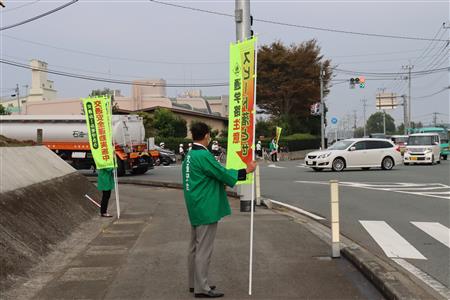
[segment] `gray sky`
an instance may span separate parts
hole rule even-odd
[[[207,14],[156,4],[149,1],[80,1],[75,4],[39,20],[11,29],[0,32],[1,56],[5,59],[24,62],[34,58],[46,61],[51,69],[100,77],[130,80],[137,78],[165,79],[170,83],[193,83],[226,82],[228,78],[228,44],[235,39],[235,26],[233,18]],[[449,1],[251,1],[251,11],[255,18],[275,20],[289,23],[353,31],[433,38],[445,21],[449,25]],[[435,58],[446,53],[447,57],[436,68],[449,66],[449,46],[442,52],[445,43],[366,37],[288,27],[255,22],[252,29],[259,35],[260,44],[268,44],[278,39],[286,44],[297,43],[314,38],[318,40],[324,54],[342,69],[372,72],[397,72],[410,61],[414,66],[413,72],[428,68]],[[406,81],[367,81],[365,89],[349,89],[347,84],[334,85],[327,99],[329,107],[329,117],[335,116],[341,119],[357,110],[358,124],[362,125],[362,98],[368,99],[367,117],[375,111],[375,95],[379,87],[402,94],[407,91]],[[0,25],[4,26],[18,22],[57,7],[69,1],[6,1],[7,8],[1,10]],[[413,121],[432,122],[432,112],[440,112],[438,119],[449,123],[449,90],[431,97],[413,99],[412,109]],[[121,89],[124,94],[130,95],[130,87],[61,77],[49,74],[50,79],[55,81],[58,97],[85,97],[92,89],[105,87]],[[449,85],[449,72],[444,72],[412,79],[412,98],[432,94]],[[14,88],[17,82],[21,85],[30,84],[31,74],[29,70],[1,65],[1,95],[9,94],[8,88]],[[176,1],[172,3],[233,14],[234,1]],[[95,53],[107,56],[131,58],[161,63],[136,62],[85,55],[37,45],[9,38],[14,37],[64,48]],[[228,94],[227,88],[202,88],[204,95]],[[398,126],[402,121],[402,107],[392,112]],[[182,88],[171,88],[168,95],[173,96],[182,92]],[[441,30],[438,34],[448,40],[450,30]],[[336,78],[350,78],[350,75],[338,74]],[[417,60],[428,46],[428,54]]]

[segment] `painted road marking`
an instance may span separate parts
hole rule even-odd
[[[424,272],[408,262],[406,260],[398,258],[393,258],[392,260],[411,273],[421,280],[426,284],[435,290],[445,298],[443,299],[450,299],[450,289],[444,286],[444,285],[437,281],[429,275]]]
[[[266,167],[273,168],[286,168],[284,167],[278,166],[274,164],[270,164]]]
[[[422,196],[445,199],[450,201],[450,186],[444,184],[438,183],[375,183],[353,182],[340,182],[340,186],[358,188],[373,190],[384,191]],[[298,183],[314,184],[325,185],[329,185],[329,181],[294,181]]]
[[[285,203],[273,200],[269,200],[273,203],[287,208],[288,208],[297,212],[301,214],[306,215],[316,220],[324,220],[326,219],[322,217],[314,214],[305,210],[299,208]]]
[[[414,225],[429,235],[443,244],[449,248],[450,248],[450,229],[443,225],[439,223],[435,222],[410,222]]]
[[[421,253],[384,221],[365,221],[361,220],[359,221],[366,230],[382,249],[385,253],[387,257],[394,258],[421,259],[426,260],[426,258]]]

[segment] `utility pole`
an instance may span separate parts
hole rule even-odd
[[[407,75],[408,83],[408,105],[407,103],[408,111],[408,124],[405,124],[405,127],[406,125],[409,129],[411,126],[411,105],[412,107],[411,98],[411,71],[414,67],[413,65],[409,64],[410,65],[402,66],[403,69],[408,70],[408,77]]]
[[[19,88],[19,84],[16,84],[16,88],[15,90],[17,99],[18,107],[18,114],[21,114],[20,97],[19,92],[20,92]]]
[[[385,136],[386,134],[386,112],[387,111],[383,110],[383,132]]]
[[[319,74],[320,82],[320,100],[321,106],[320,104],[321,110],[321,149],[324,150],[325,148],[325,136],[324,138],[325,132],[325,126],[324,122],[325,118],[325,107],[323,97],[323,72],[324,72],[322,63],[321,65],[320,63],[320,76]]]
[[[235,11],[236,33],[236,41],[244,41],[251,37],[251,29],[250,4],[250,0],[235,0]]]
[[[244,41],[251,37],[251,29],[250,4],[250,0],[235,0],[235,13],[236,35],[236,42]],[[245,184],[243,185],[239,185],[237,190],[240,195],[240,212],[251,212],[252,204],[252,193],[253,185],[249,184]]]
[[[407,96],[403,94],[401,97],[402,97],[403,101],[402,106],[403,104],[403,116],[404,134],[407,135],[408,131],[407,124],[409,123],[408,120],[408,107],[406,97]]]
[[[433,121],[434,127],[437,127],[437,118],[439,113],[437,112],[433,112]]]
[[[363,128],[364,126],[364,138],[366,135],[366,111],[367,103],[367,99],[363,99],[361,100],[363,103],[363,112],[364,124]]]

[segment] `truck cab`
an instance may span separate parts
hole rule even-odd
[[[419,133],[415,134],[411,134],[408,139],[408,143],[406,147],[406,151],[404,155],[404,165],[415,164],[429,164],[433,165],[440,162],[440,138],[439,134],[435,133]]]

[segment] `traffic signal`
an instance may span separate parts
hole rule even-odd
[[[364,88],[365,86],[365,77],[363,76],[358,77],[350,78],[350,88],[355,88],[355,85],[359,85],[360,88]]]

